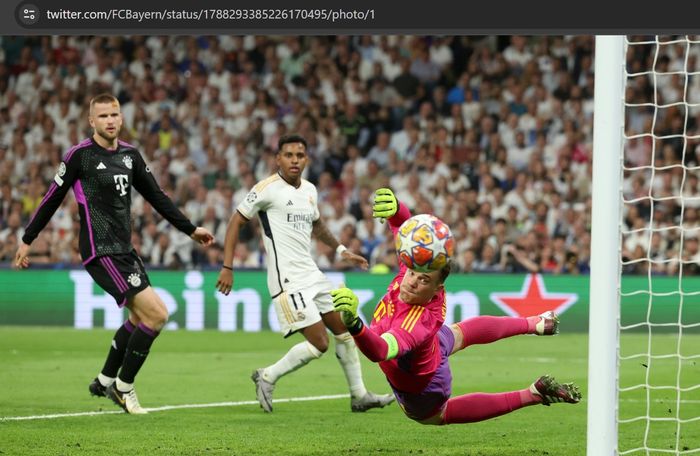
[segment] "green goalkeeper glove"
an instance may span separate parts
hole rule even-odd
[[[344,287],[330,291],[335,311],[340,313],[341,319],[352,335],[356,334],[361,331],[363,324],[358,315],[359,300],[352,290],[346,287]]]
[[[386,219],[392,217],[398,210],[398,202],[392,190],[388,188],[380,188],[375,191],[372,217]]]

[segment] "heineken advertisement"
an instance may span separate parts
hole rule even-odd
[[[450,323],[478,315],[500,315],[527,316],[553,310],[562,315],[562,331],[586,331],[588,327],[589,301],[589,276],[451,274],[447,282],[447,307],[446,322]],[[125,311],[117,307],[113,298],[98,287],[84,270],[52,270],[30,271],[0,270],[0,325],[37,325],[70,326],[77,328],[118,328],[125,318]],[[193,272],[151,271],[149,275],[154,287],[170,311],[169,329],[201,330],[207,328],[225,331],[277,331],[279,327],[266,285],[265,272],[236,272],[233,292],[226,296],[214,290],[218,272]],[[622,285],[622,325],[650,322],[655,323],[700,323],[700,304],[695,296],[686,297],[680,290],[688,292],[700,289],[700,278],[685,278],[681,284],[676,277],[624,277]],[[369,321],[376,304],[383,295],[393,276],[364,273],[332,273],[327,274],[334,284],[344,283],[358,294],[365,321]]]

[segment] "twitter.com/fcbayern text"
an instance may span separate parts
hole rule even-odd
[[[117,9],[88,11],[84,10],[56,9],[46,11],[46,19],[51,20],[79,20],[145,22],[170,21],[254,21],[301,21],[328,22],[332,23],[340,21],[375,21],[375,9],[364,10],[335,8],[323,9],[286,8],[278,9],[257,8],[251,9],[203,9],[173,9],[151,10]]]

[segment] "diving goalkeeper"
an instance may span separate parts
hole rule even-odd
[[[389,285],[388,290],[376,307],[371,325],[366,327],[358,315],[358,298],[348,287],[331,291],[335,310],[341,313],[341,317],[362,353],[380,366],[405,414],[410,418],[422,424],[440,425],[481,421],[505,414],[526,406],[538,404],[549,405],[556,402],[579,403],[581,396],[578,387],[571,383],[560,384],[548,375],[542,376],[526,389],[499,393],[473,393],[451,398],[452,377],[448,361],[449,356],[471,345],[490,343],[500,339],[522,334],[553,335],[558,332],[558,317],[552,312],[526,318],[483,316],[471,318],[449,326],[444,325],[446,303],[444,283],[450,272],[449,262],[443,269],[428,273],[417,272],[401,264],[399,272]],[[387,219],[394,236],[402,223],[411,216],[406,206],[398,202],[390,189],[382,188],[375,192],[373,216]]]

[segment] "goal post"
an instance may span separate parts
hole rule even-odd
[[[588,379],[587,456],[672,454],[677,455],[700,454],[700,281],[700,36],[649,36],[596,36],[594,122]]]
[[[587,433],[587,456],[613,456],[617,450],[617,417],[618,343],[620,268],[620,235],[621,187],[624,116],[624,36],[597,36],[595,46],[595,75],[592,200],[591,255],[589,338]]]

